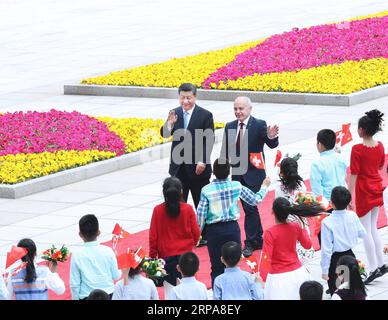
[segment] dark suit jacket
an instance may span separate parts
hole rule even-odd
[[[245,161],[245,168],[247,164],[247,169],[245,173],[241,173],[237,159],[235,151],[231,152],[231,150],[235,150],[238,120],[233,121],[226,124],[224,134],[221,152],[221,156],[230,159],[232,166],[232,179],[241,181],[242,178],[248,186],[256,187],[260,187],[266,175],[265,170],[256,168],[249,160],[249,153],[258,153],[263,152],[264,161],[265,159],[263,149],[265,143],[270,148],[276,148],[279,143],[278,138],[270,139],[267,136],[267,126],[264,120],[257,119],[251,116],[248,122],[241,144],[241,152],[245,154],[241,154],[241,161]]]
[[[171,132],[168,131],[166,121],[160,131],[162,137],[167,138],[173,136],[170,161],[169,174],[173,176],[176,176],[182,163],[172,156],[178,153],[184,159],[185,169],[188,176],[193,179],[209,179],[211,175],[210,155],[214,144],[214,123],[212,113],[196,105],[195,106],[186,131],[184,128],[183,111],[181,106],[174,109],[178,118]],[[202,162],[206,164],[206,170],[200,175],[195,174],[196,165],[198,162]],[[201,136],[201,132],[205,132],[206,133]]]

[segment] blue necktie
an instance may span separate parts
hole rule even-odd
[[[184,113],[184,129],[187,129],[189,117],[189,114],[186,110]]]

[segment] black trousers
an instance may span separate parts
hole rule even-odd
[[[211,270],[212,288],[216,277],[224,272],[225,267],[221,261],[221,249],[224,244],[229,241],[234,241],[241,244],[241,234],[239,226],[237,221],[231,221],[227,222],[222,222],[211,224],[207,224],[207,246],[211,264]]]
[[[166,262],[165,267],[165,271],[166,269],[167,276],[163,278],[163,279],[158,286],[160,285],[161,286],[164,280],[165,280],[171,284],[171,285],[176,286],[177,284],[177,278],[181,278],[181,274],[178,271],[176,267],[177,266],[179,261],[180,255],[174,255],[176,256],[171,256],[163,258]]]
[[[209,177],[202,179],[196,179],[190,178],[187,174],[185,167],[186,165],[184,164],[182,165],[181,165],[177,174],[176,177],[179,178],[182,183],[183,191],[183,199],[186,203],[187,201],[189,192],[192,192],[191,193],[195,207],[196,208],[197,208],[200,200],[200,195],[202,188],[206,185],[210,183]]]
[[[259,213],[257,206],[252,206],[245,202],[241,201],[245,213],[244,224],[245,235],[246,233],[245,245],[249,245],[254,247],[257,246],[262,246],[263,242],[262,235],[263,237],[263,230]],[[260,186],[248,186],[243,179],[240,180],[241,184],[249,189],[255,193],[256,193],[260,190]]]
[[[335,252],[332,254],[330,263],[329,272],[328,276],[329,276],[328,284],[329,288],[329,291],[332,296],[337,289],[336,282],[337,278],[336,271],[337,264],[340,257],[348,255],[355,257],[355,256],[352,250],[346,250],[348,251],[340,252]]]

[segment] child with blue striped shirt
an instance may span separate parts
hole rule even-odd
[[[63,281],[56,272],[56,266],[51,264],[50,267],[37,265],[34,264],[34,260],[36,256],[36,246],[32,239],[21,239],[17,245],[19,247],[25,248],[28,252],[21,260],[27,263],[25,267],[18,272],[18,273],[10,276],[7,287],[9,294],[9,299],[22,300],[48,300],[48,288],[58,295],[65,293],[65,286]]]

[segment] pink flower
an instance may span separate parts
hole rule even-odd
[[[256,73],[261,74],[276,72],[293,71],[331,64],[338,64],[350,60],[357,61],[381,57],[388,58],[388,16],[373,18],[337,24],[323,25],[301,29],[295,28],[291,31],[275,35],[269,38],[255,47],[237,55],[233,61],[219,69],[202,82],[203,88],[210,88],[211,83],[225,82],[248,76]]]
[[[125,150],[125,144],[117,134],[109,130],[106,124],[86,115],[81,114],[75,111],[70,113],[54,110],[50,110],[50,112],[35,112],[29,111],[25,113],[21,112],[7,113],[0,117],[0,155],[23,153],[38,153],[46,151],[73,150],[83,151],[84,150],[94,150],[115,152],[119,155],[123,154]]]

